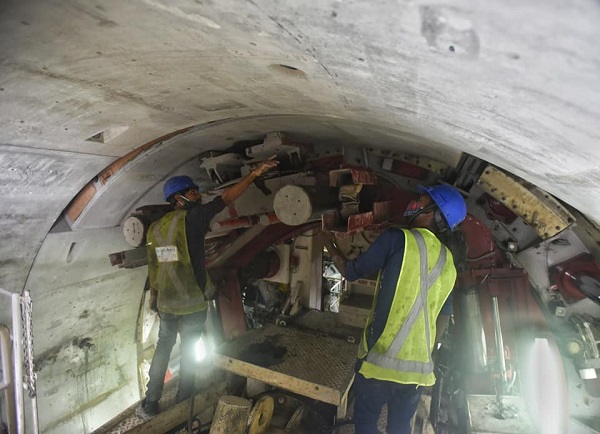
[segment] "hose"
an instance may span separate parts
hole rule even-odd
[[[194,390],[192,393],[191,397],[189,398],[190,402],[190,408],[187,427],[188,433],[189,434],[194,434],[192,425],[194,417],[194,407],[196,391]]]

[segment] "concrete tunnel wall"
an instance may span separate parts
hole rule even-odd
[[[358,132],[369,130],[375,147],[409,151],[414,150],[414,144],[399,146],[397,133],[381,130],[369,125],[350,123],[337,119],[288,115],[257,117],[221,121],[190,129],[153,146],[115,173],[96,194],[76,221],[72,230],[62,221],[46,236],[32,266],[26,285],[34,301],[34,332],[38,381],[40,423],[46,433],[90,432],[140,399],[137,372],[136,319],[147,273],[147,267],[125,270],[110,266],[108,254],[131,248],[125,242],[120,225],[130,212],[143,205],[162,203],[162,181],[172,174],[187,174],[197,178],[202,174],[197,154],[206,150],[230,146],[233,139],[260,140],[270,129],[287,131],[308,144],[313,143],[325,153],[324,148],[359,147],[364,144]],[[438,160],[442,157],[454,166],[460,157],[459,152],[447,152],[441,145],[419,146],[419,153]],[[249,194],[236,201],[236,209],[252,208],[253,196]]]
[[[253,115],[298,114],[332,117],[394,130],[415,143],[437,143],[478,156],[531,181],[595,219],[600,220],[598,149],[600,48],[596,45],[600,7],[592,0],[567,6],[562,2],[476,2],[465,0],[446,5],[421,2],[320,2],[316,3],[235,1],[203,2],[146,0],[96,3],[34,0],[29,2],[7,1],[0,4],[0,51],[2,55],[0,82],[0,145],[3,206],[0,285],[20,291],[44,234],[77,191],[112,160],[153,139],[182,128],[223,119]],[[100,132],[118,132],[126,130],[106,143],[85,140]],[[369,143],[369,129],[361,138]]]
[[[197,1],[140,0],[129,2],[36,1],[3,1],[0,11],[0,287],[19,292],[26,286],[34,294],[36,352],[48,355],[58,350],[40,372],[42,427],[51,432],[87,432],[137,398],[132,361],[128,359],[143,270],[116,270],[107,265],[107,253],[123,249],[117,226],[132,206],[156,195],[162,179],[202,151],[275,130],[290,129],[308,136],[399,148],[454,163],[460,151],[471,153],[530,181],[582,211],[596,222],[600,221],[600,169],[599,162],[600,88],[600,3],[590,0],[568,5],[558,0],[477,2],[468,0],[432,4],[424,1],[341,2]],[[198,124],[188,143],[168,142],[169,158],[141,159],[109,183],[74,232],[47,233],[70,201],[87,182],[117,158],[157,137]],[[223,123],[231,131],[195,139],[209,122],[248,117],[248,121]],[[101,132],[119,135],[103,143],[85,140]],[[75,367],[91,351],[98,351],[90,368]],[[99,365],[111,368],[107,383],[98,382]],[[72,339],[93,335],[95,349]],[[107,344],[117,330],[116,352]],[[3,303],[0,319],[5,322],[7,311]]]

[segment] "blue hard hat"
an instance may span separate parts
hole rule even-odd
[[[165,183],[163,188],[164,198],[165,201],[169,201],[169,198],[173,195],[181,192],[187,189],[192,187],[199,188],[189,176],[182,175],[180,176],[175,176],[168,179]]]
[[[440,210],[451,230],[454,230],[465,218],[467,214],[467,208],[466,203],[460,192],[455,188],[449,185],[443,184],[429,187],[423,186],[418,186],[419,192],[428,194],[433,200]]]

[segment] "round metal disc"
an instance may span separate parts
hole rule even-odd
[[[134,247],[138,247],[142,246],[145,240],[146,232],[146,228],[145,223],[142,219],[137,216],[130,216],[124,221],[123,226],[123,232],[125,239],[129,245]]]
[[[274,399],[270,396],[262,396],[255,404],[251,410],[248,422],[248,427],[247,434],[262,434],[269,426],[273,415],[274,407]]]
[[[294,226],[302,224],[310,220],[313,208],[310,197],[304,189],[295,185],[287,185],[282,188],[276,193],[273,206],[276,214],[280,221],[287,225]]]

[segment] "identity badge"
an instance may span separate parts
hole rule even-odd
[[[155,250],[158,262],[174,262],[178,261],[178,255],[177,246],[172,246],[156,247]]]

